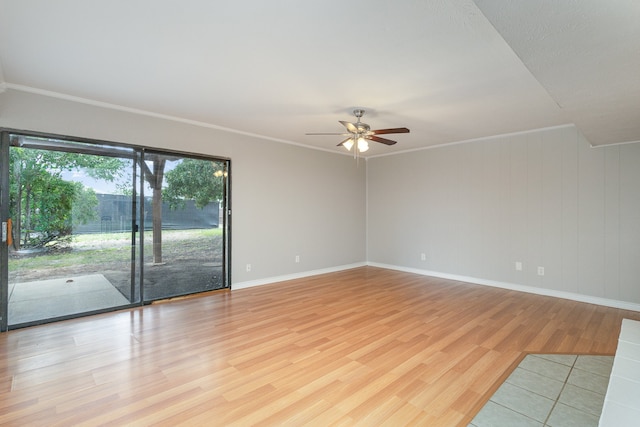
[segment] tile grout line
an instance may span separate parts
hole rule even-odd
[[[567,385],[569,379],[575,367],[576,362],[577,364],[578,357],[576,357],[573,362],[569,371],[565,379],[562,387],[556,398],[554,403],[551,408],[543,424],[544,427],[547,427],[550,418],[559,401],[561,396]]]
[[[602,395],[602,393],[580,385],[569,383],[570,378],[574,372],[583,371],[592,374],[596,376],[607,377],[606,375],[600,375],[598,372],[587,369],[583,369],[577,366],[581,355],[578,353],[570,364],[560,362],[545,358],[535,354],[530,355],[537,357],[553,363],[557,363],[569,368],[569,370],[565,376],[564,381],[556,380],[562,384],[558,393],[555,399],[528,389],[519,385],[510,383],[513,387],[536,394],[536,395],[547,399],[553,402],[551,407],[541,425],[545,427],[549,427],[549,422],[554,411],[559,407],[559,402],[580,413],[591,416],[595,414],[591,413],[567,403],[560,402],[563,392],[567,390],[567,386],[570,385],[589,392]],[[537,423],[541,422],[524,413],[520,408],[511,407],[498,402],[494,401],[492,396],[488,401],[505,409],[518,414]],[[541,375],[539,371],[521,367],[522,361],[512,372],[519,368],[534,374]],[[498,389],[508,382],[509,375]],[[474,426],[474,424],[469,424],[470,427]]]

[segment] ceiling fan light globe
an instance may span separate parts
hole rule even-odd
[[[359,152],[365,152],[369,149],[369,145],[367,141],[363,138],[359,138],[358,141],[357,147]]]
[[[350,151],[354,144],[353,139],[348,139],[350,140],[345,141],[342,145],[349,151]]]

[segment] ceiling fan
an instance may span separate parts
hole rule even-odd
[[[373,141],[389,145],[393,145],[398,142],[377,136],[383,134],[408,133],[411,131],[406,127],[371,130],[369,125],[360,121],[361,117],[365,114],[365,109],[355,109],[353,112],[357,120],[355,123],[344,121],[339,121],[346,129],[347,133],[308,133],[305,135],[340,135],[348,137],[337,145],[344,146],[349,152],[355,144],[354,156],[369,149],[368,141]]]

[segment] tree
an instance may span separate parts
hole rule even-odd
[[[75,196],[80,189],[73,184],[61,179],[62,172],[83,169],[93,178],[112,181],[121,176],[125,163],[122,159],[94,155],[37,149],[17,147],[10,147],[10,216],[13,220],[14,247],[17,251],[20,247],[23,230],[25,231],[25,243],[30,240],[30,230],[37,226],[41,233],[62,233],[66,229],[71,230],[71,208]]]
[[[65,181],[55,175],[51,175],[50,179],[41,181],[40,185],[34,188],[32,194],[35,207],[32,217],[27,225],[34,230],[38,232],[40,236],[43,236],[42,240],[46,240],[50,237],[69,235],[72,229],[72,208],[75,195],[75,187],[72,182]]]
[[[153,264],[162,264],[162,208],[163,198],[167,200],[171,208],[175,209],[184,207],[184,199],[194,200],[197,207],[202,208],[212,201],[221,200],[223,196],[223,182],[222,175],[215,173],[224,169],[224,163],[197,159],[183,159],[176,167],[165,174],[166,161],[175,160],[179,158],[157,155],[150,155],[146,157],[152,162],[152,169],[146,163],[142,163],[145,179],[150,186],[153,194],[152,203],[152,232]],[[163,188],[165,176],[167,187]]]
[[[99,219],[99,217],[97,209],[99,205],[99,201],[95,192],[92,188],[85,187],[84,185],[79,182],[74,182],[74,200],[72,208],[72,224],[74,227],[86,224],[91,221]]]
[[[223,198],[223,185],[222,175],[215,173],[224,169],[224,164],[217,162],[193,159],[186,159],[166,174],[167,187],[164,191],[165,198],[172,209],[183,208],[185,200],[194,200],[196,207],[203,208],[208,204],[212,202]]]
[[[167,157],[159,155],[151,155],[147,156],[152,162],[152,171],[145,162],[140,162],[144,172],[145,179],[152,189],[152,238],[153,264],[162,264],[162,184],[164,180],[164,173]]]

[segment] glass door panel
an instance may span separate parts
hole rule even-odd
[[[8,260],[8,326],[37,323],[51,319],[71,317],[80,313],[101,311],[134,303],[139,297],[135,289],[136,199],[137,154],[131,149],[112,147],[46,138],[12,135],[9,150],[9,198],[8,209],[9,225]]]
[[[143,297],[145,302],[229,287],[226,277],[226,228],[225,219],[227,189],[228,161],[206,159],[145,151],[143,169],[145,185],[144,212],[141,219],[144,226],[144,250]]]

